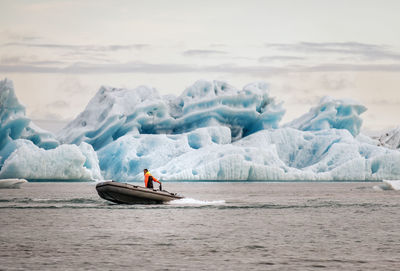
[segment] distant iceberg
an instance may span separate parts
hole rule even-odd
[[[400,180],[383,180],[384,183],[389,185],[389,187],[393,190],[400,190]]]
[[[20,188],[22,184],[27,183],[27,180],[23,179],[18,179],[13,178],[9,179],[0,179],[0,189],[10,189]]]
[[[373,189],[377,190],[378,191],[395,190],[400,190],[400,180],[382,180],[384,181],[380,184],[373,187]]]

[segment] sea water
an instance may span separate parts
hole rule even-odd
[[[257,270],[400,270],[400,191],[377,189],[380,183],[267,183],[202,183],[183,183],[164,183],[163,188],[184,195],[185,199],[161,205],[115,205],[99,198],[93,183],[26,183],[19,189],[0,189],[0,270]]]

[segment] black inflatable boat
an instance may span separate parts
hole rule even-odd
[[[100,197],[104,199],[115,203],[122,204],[158,204],[178,199],[182,199],[183,197],[175,193],[171,193],[167,191],[163,190],[157,190],[129,184],[125,183],[121,183],[112,181],[107,181],[96,184],[96,189]]]

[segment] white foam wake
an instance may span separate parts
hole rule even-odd
[[[168,204],[177,205],[221,205],[225,204],[225,200],[206,201],[198,200],[190,198],[184,198],[182,199],[174,200],[169,202]]]

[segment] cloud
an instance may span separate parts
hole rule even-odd
[[[400,72],[400,64],[358,64],[360,65],[354,64],[334,64],[326,63],[328,64],[314,65],[316,66],[305,67],[301,70],[304,72],[325,72],[323,71],[330,72],[350,71],[361,72],[369,71],[390,72]]]
[[[2,56],[0,60],[0,66],[3,65],[8,66],[6,65],[13,66],[20,66],[18,65],[27,66],[32,66],[59,65],[64,65],[67,63],[60,61],[46,60],[40,61],[24,60],[26,59],[19,56]]]
[[[208,56],[219,55],[223,55],[227,54],[227,52],[218,50],[202,50],[198,49],[200,50],[188,50],[183,52],[183,55],[186,56],[202,56],[200,57]]]
[[[11,31],[6,30],[0,32],[0,37],[1,37],[6,40],[11,40],[15,41],[24,42],[36,41],[41,39],[41,37],[33,35],[29,35],[16,33]]]
[[[278,61],[280,62],[289,61],[305,60],[307,58],[295,56],[264,56],[262,57],[261,57],[257,60],[261,63],[266,63]]]
[[[102,63],[96,64],[85,62],[76,62],[72,64],[66,64],[55,66],[49,64],[57,64],[57,62],[48,61],[48,65],[44,65],[47,61],[39,61],[35,62],[31,62],[11,64],[0,64],[0,72],[9,73],[15,72],[18,73],[53,73],[76,74],[91,74],[114,73],[150,73],[159,74],[205,72],[243,74],[263,76],[280,73],[296,72],[300,73],[311,72],[346,72],[350,71],[361,72],[368,71],[391,72],[400,72],[400,64],[373,64],[375,65],[362,64],[358,65],[354,64],[340,64],[330,63],[310,66],[298,65],[288,65],[283,67],[260,65],[254,65],[250,66],[229,64],[215,65],[202,65],[202,66],[183,64],[155,64],[143,62],[109,63]]]
[[[373,105],[386,106],[400,106],[400,100],[398,99],[392,100],[394,99],[388,100],[390,99],[379,99],[377,100],[373,100],[369,101],[369,104]]]
[[[110,51],[129,50],[133,49],[140,50],[150,46],[147,44],[137,44],[119,45],[113,44],[115,45],[105,45],[101,46],[97,45],[79,45],[63,44],[41,43],[36,43],[16,42],[11,42],[0,45],[4,47],[15,46],[32,48],[55,49],[77,50],[86,51],[90,51],[105,52]]]
[[[365,59],[372,60],[400,60],[400,53],[394,52],[390,50],[387,46],[382,45],[370,44],[354,42],[347,42],[337,43],[335,42],[327,43],[300,42],[298,43],[287,44],[281,43],[272,43],[266,44],[266,47],[274,49],[281,51],[286,51],[303,53],[310,54],[320,53],[327,54],[334,54],[351,55],[364,57]]]
[[[22,63],[22,61],[21,57],[17,56],[4,56],[0,59],[0,63],[3,64],[15,64]]]
[[[0,72],[34,73],[54,73],[77,74],[91,74],[114,73],[153,73],[158,74],[167,73],[181,73],[204,72],[229,73],[259,73],[266,74],[286,71],[286,69],[282,68],[267,66],[238,66],[231,64],[200,66],[180,64],[154,64],[141,62],[111,63],[94,64],[83,62],[78,62],[71,65],[62,67],[42,66],[26,64],[4,65],[0,65]]]
[[[354,42],[341,42],[343,43],[335,42],[326,43],[304,42],[297,43],[287,43],[289,44],[281,43],[269,43],[265,46],[276,49],[286,51],[290,51],[313,52],[317,52],[346,53],[352,53],[356,50],[376,50],[381,48],[381,46],[371,44],[367,44]]]
[[[285,102],[293,104],[308,105],[314,105],[318,104],[322,97],[318,95],[302,95],[294,94],[296,95],[291,95]],[[307,90],[303,90],[299,89],[295,92],[310,92]]]
[[[341,75],[336,75],[336,73],[332,73],[334,74],[326,74],[321,77],[319,81],[323,88],[332,91],[339,91],[350,87],[354,87],[354,85],[350,79],[345,76]]]
[[[46,105],[46,107],[51,108],[58,108],[56,109],[62,108],[66,108],[70,107],[70,104],[63,100],[58,100],[56,101],[55,101],[51,103]]]
[[[227,47],[227,44],[221,43],[212,43],[208,46],[213,47]]]

